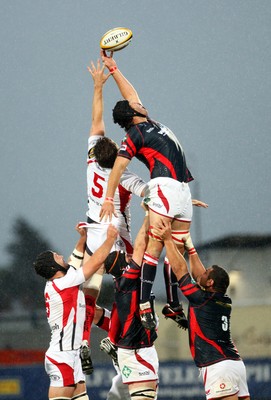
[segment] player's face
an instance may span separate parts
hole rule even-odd
[[[134,109],[136,111],[146,116],[148,115],[148,111],[147,110],[142,104],[135,102],[129,102],[130,107]]]
[[[62,266],[63,267],[67,268],[65,267],[67,267],[67,263],[65,261],[63,256],[58,254],[59,253],[55,253],[55,251],[53,254],[55,262]]]
[[[198,277],[197,282],[202,288],[207,289],[209,286],[210,288],[211,281],[210,283],[211,279],[210,280],[209,276],[212,270],[212,267],[208,267],[202,275]]]

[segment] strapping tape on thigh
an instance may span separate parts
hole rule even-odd
[[[143,389],[138,389],[135,391],[130,391],[130,395],[133,400],[153,399],[157,398],[156,397],[156,392],[154,389],[142,388]]]

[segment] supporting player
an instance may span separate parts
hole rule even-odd
[[[120,323],[120,333],[118,338],[115,338],[115,344],[106,338],[106,347],[103,348],[111,357],[117,346],[117,357],[123,383],[128,385],[129,391],[131,398],[135,400],[156,399],[157,395],[158,377],[158,365],[159,365],[157,353],[153,343],[157,337],[156,328],[148,330],[142,326],[138,308],[140,284],[140,267],[147,241],[146,232],[146,228],[148,225],[148,216],[144,221],[135,241],[133,256],[132,260],[128,266],[124,258],[116,252],[110,254],[105,262],[106,270],[114,276],[115,286],[115,298],[117,313]]]
[[[103,244],[95,251],[90,260],[85,263],[82,268],[76,269],[64,261],[63,256],[51,251],[46,251],[38,255],[34,263],[35,272],[47,280],[44,292],[48,322],[51,330],[51,341],[45,355],[45,368],[50,380],[50,384],[48,396],[50,400],[67,400],[71,399],[88,400],[88,396],[86,392],[85,379],[80,358],[80,348],[82,340],[84,320],[85,320],[85,298],[82,288],[82,284],[92,276],[98,269],[109,253],[116,239],[118,233],[116,228],[110,224],[107,232],[107,236]],[[77,229],[81,236],[73,253],[82,252],[84,248],[86,240],[86,231],[77,226]]]
[[[200,370],[204,385],[207,400],[217,399],[224,400],[250,400],[247,383],[245,366],[231,338],[230,320],[232,305],[232,301],[226,294],[229,283],[229,275],[225,269],[217,265],[213,265],[206,269],[200,259],[190,237],[186,237],[185,246],[188,252],[191,275],[189,274],[186,262],[177,249],[172,237],[170,224],[162,222],[155,227],[155,232],[162,238],[173,270],[178,280],[180,289],[189,302],[189,339],[191,354],[196,365]],[[196,283],[192,283],[190,276]]]

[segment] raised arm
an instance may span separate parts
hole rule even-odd
[[[113,52],[110,53],[110,56],[107,56],[106,52],[102,50],[101,53],[101,57],[104,64],[112,75],[119,89],[121,94],[126,101],[127,99],[130,103],[131,102],[141,103],[140,99],[136,90],[130,82],[124,76],[119,70],[115,61],[113,58]]]
[[[93,62],[88,66],[88,70],[93,78],[94,88],[92,106],[92,121],[90,131],[90,136],[95,135],[105,135],[105,126],[103,118],[103,86],[106,81],[111,74],[104,74],[105,65],[103,65],[101,69],[100,60],[98,60],[96,68]]]
[[[77,269],[80,268],[83,261],[83,258],[86,245],[87,235],[86,228],[82,228],[79,223],[78,223],[75,228],[79,234],[80,236],[79,240],[78,240],[74,249],[68,260],[68,264],[73,266],[73,267]]]
[[[113,200],[114,198],[115,192],[120,181],[120,179],[123,173],[130,161],[130,160],[120,156],[117,156],[112,170],[109,177],[108,184],[105,201],[102,206],[100,214],[100,220],[104,220],[106,223],[108,219],[110,223],[112,219],[112,215],[116,213],[115,212]]]
[[[188,268],[186,262],[184,258],[178,250],[172,238],[171,233],[171,223],[169,222],[167,223],[162,220],[159,224],[155,225],[155,232],[163,239],[165,248],[166,250],[166,254],[172,269],[178,280],[180,280],[184,275],[188,273]]]
[[[199,257],[197,252],[194,253],[190,254],[189,255],[189,262],[191,275],[196,282],[198,279],[205,271],[206,270]]]
[[[85,278],[87,280],[99,269],[104,262],[106,258],[109,254],[115,241],[117,237],[118,233],[117,229],[112,225],[109,225],[107,232],[107,237],[103,244],[99,247],[82,267]]]
[[[205,271],[206,270],[200,259],[196,250],[194,247],[192,240],[190,235],[185,238],[185,243],[184,243],[186,251],[188,252],[189,260],[190,272],[194,280],[197,281],[198,277],[200,277]]]

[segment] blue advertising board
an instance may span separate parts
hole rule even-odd
[[[43,365],[35,365],[31,366],[9,367],[0,367],[0,400],[47,400],[49,381],[45,373]],[[205,398],[202,382],[197,369],[193,362],[188,361],[184,362],[161,362],[159,374],[160,380],[158,398],[160,400],[204,400]],[[271,400],[271,359],[245,359],[247,374],[250,393],[253,400]],[[115,371],[112,364],[95,365],[95,369],[93,374],[87,380],[88,391],[90,398],[97,400],[105,400],[113,378]]]

